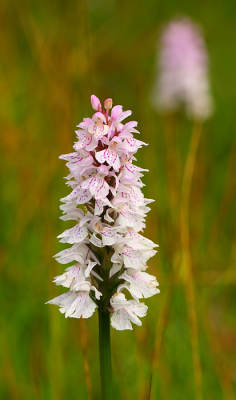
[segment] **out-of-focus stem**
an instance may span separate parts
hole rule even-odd
[[[172,229],[177,227],[179,222],[176,218],[178,218],[178,214],[177,209],[179,202],[179,181],[178,177],[180,168],[179,161],[179,157],[178,150],[175,144],[176,126],[176,117],[173,113],[165,117],[164,124],[164,132],[166,148],[166,156],[167,178],[167,182],[168,198],[172,223]],[[175,231],[172,235],[175,236]]]
[[[102,303],[101,301],[99,309],[99,340],[100,362],[100,368],[101,384],[102,400],[112,400],[113,397],[112,382],[111,355],[110,336],[110,313],[104,312]]]
[[[184,170],[182,185],[181,195],[180,214],[180,218],[181,240],[182,250],[189,250],[189,210],[190,194],[193,174],[196,158],[197,151],[199,143],[201,132],[202,125],[199,123],[195,123],[191,139],[190,145]]]
[[[188,153],[185,165],[182,184],[180,208],[180,233],[181,239],[182,261],[182,270],[184,274],[184,278],[187,301],[189,321],[190,323],[193,358],[194,376],[195,380],[196,398],[198,400],[202,400],[202,376],[199,349],[198,328],[197,321],[195,300],[193,279],[192,272],[192,262],[190,248],[189,217],[189,208],[191,187],[197,151],[201,133],[201,123],[195,123],[191,139]]]

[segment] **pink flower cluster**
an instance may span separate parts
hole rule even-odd
[[[159,74],[154,88],[153,97],[154,102],[160,111],[167,112],[176,110],[183,104],[186,108],[188,115],[199,120],[204,120],[210,116],[213,108],[208,73],[208,55],[200,27],[192,22],[189,18],[180,18],[172,21],[165,26],[161,38],[161,42],[158,66]]]
[[[102,306],[108,312],[112,312],[111,323],[114,328],[119,330],[132,329],[131,322],[141,326],[140,318],[147,314],[147,306],[138,299],[149,297],[159,292],[158,285],[155,277],[145,272],[147,268],[146,261],[155,254],[155,244],[140,234],[145,227],[145,217],[150,208],[146,206],[153,200],[145,199],[141,189],[144,185],[141,181],[143,169],[133,164],[135,160],[134,154],[146,143],[134,138],[133,133],[139,133],[136,129],[137,122],[133,121],[122,124],[123,119],[131,115],[131,111],[123,111],[122,106],[118,105],[112,108],[112,99],[107,99],[104,103],[104,110],[97,96],[91,95],[92,108],[96,111],[91,118],[86,118],[79,124],[76,132],[78,139],[74,146],[75,152],[60,156],[66,162],[70,172],[67,178],[67,184],[73,189],[69,195],[61,199],[64,204],[60,206],[63,213],[62,220],[75,220],[75,225],[58,236],[61,242],[71,244],[70,248],[62,251],[55,256],[57,261],[62,264],[76,263],[65,270],[64,274],[55,278],[54,282],[69,289],[68,292],[47,303],[60,305],[60,310],[67,317],[82,318],[89,318],[98,306]],[[127,300],[123,292],[125,289],[132,295],[132,300]],[[78,208],[81,204],[85,207]]]

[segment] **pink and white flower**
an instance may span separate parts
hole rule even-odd
[[[84,290],[75,291],[71,290],[68,292],[55,298],[46,304],[54,304],[60,307],[59,311],[64,314],[67,319],[67,317],[80,318],[88,318],[92,316],[94,312],[97,307],[96,303],[90,298],[89,293],[92,288],[88,283],[87,286]],[[97,295],[98,299],[101,295]]]
[[[156,287],[159,285],[156,279],[156,277],[145,272],[141,271],[136,271],[133,269],[129,269],[123,273],[120,277],[120,279],[124,279],[127,283],[118,287],[119,292],[123,288],[121,287],[128,289],[134,298],[148,298],[160,292],[158,288]]]
[[[96,153],[96,159],[102,164],[104,164],[106,161],[109,166],[113,167],[115,171],[119,171],[120,167],[120,161],[119,156],[116,150],[117,144],[117,143],[115,139],[112,139],[107,149],[100,151]]]
[[[114,311],[111,318],[111,323],[112,327],[118,330],[125,330],[127,329],[132,330],[133,328],[131,322],[141,327],[142,323],[138,317],[143,317],[146,315],[148,306],[135,300],[127,300],[124,294],[119,292],[112,296],[110,303]]]
[[[88,179],[83,182],[81,186],[84,189],[89,189],[89,190],[91,194],[91,198],[93,195],[95,199],[98,200],[105,198],[106,198],[109,192],[109,186],[105,179],[105,178],[108,174],[108,168],[103,165],[97,168],[98,173],[97,174],[92,176]]]
[[[77,224],[72,228],[65,231],[60,235],[57,237],[62,239],[59,242],[72,244],[76,243],[80,243],[84,241],[88,234],[88,231],[86,227],[84,226],[80,226],[80,224]]]

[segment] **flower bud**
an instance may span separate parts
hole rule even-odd
[[[92,95],[91,98],[91,103],[94,110],[99,111],[101,108],[101,104],[99,99],[94,95]]]
[[[109,98],[104,101],[104,106],[106,110],[110,110],[112,107],[112,103],[113,103],[111,98]]]

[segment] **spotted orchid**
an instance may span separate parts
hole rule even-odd
[[[55,298],[47,303],[58,305],[66,317],[81,318],[90,318],[97,308],[111,315],[111,326],[117,330],[132,329],[132,324],[141,325],[141,318],[146,315],[147,307],[139,299],[151,297],[159,292],[157,280],[154,276],[147,273],[147,261],[156,254],[155,244],[140,233],[145,227],[145,217],[150,208],[146,206],[154,200],[145,199],[141,189],[144,186],[141,179],[145,170],[133,164],[137,150],[147,144],[134,138],[134,133],[140,133],[136,130],[137,122],[133,121],[123,124],[122,120],[131,115],[131,111],[126,111],[119,105],[112,108],[112,99],[105,100],[103,108],[99,99],[93,95],[91,101],[95,114],[90,118],[86,118],[79,124],[76,133],[78,140],[74,145],[74,152],[59,157],[65,161],[70,173],[66,178],[68,186],[72,189],[71,193],[61,199],[62,220],[68,220],[75,221],[75,225],[62,233],[58,237],[62,243],[67,243],[72,246],[61,251],[54,257],[60,264],[75,263],[54,279],[55,283],[69,289],[68,292]],[[125,293],[129,295],[133,300],[126,299]]]

